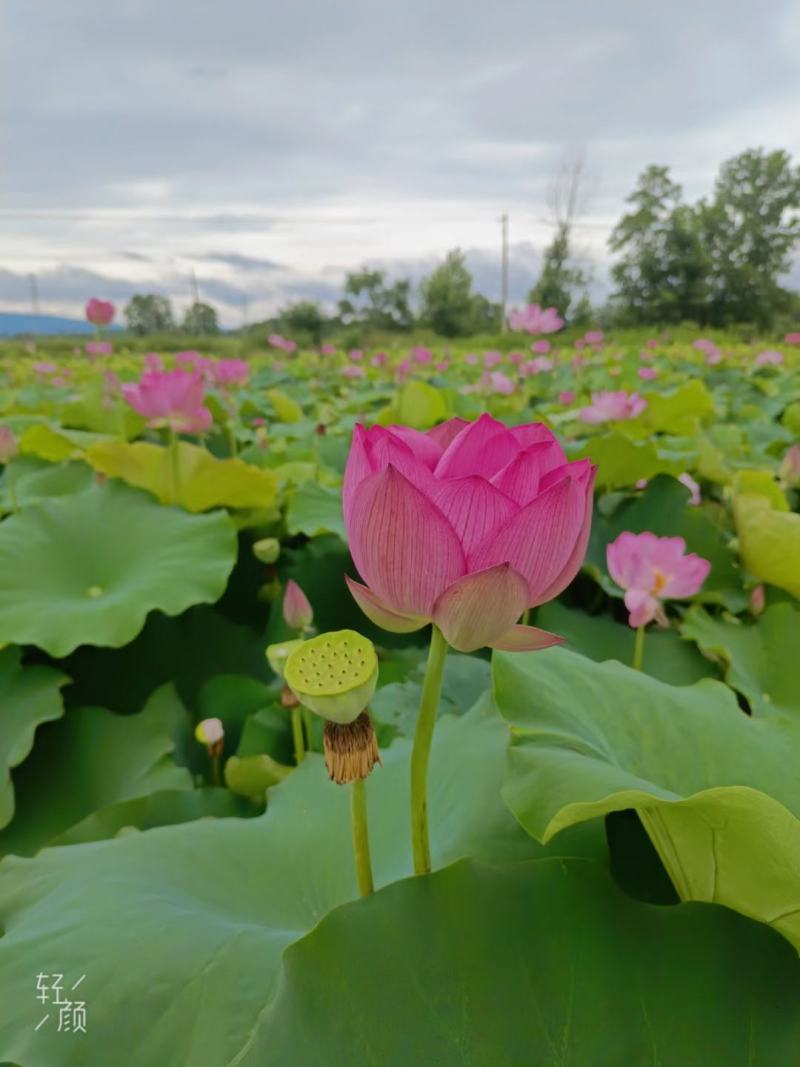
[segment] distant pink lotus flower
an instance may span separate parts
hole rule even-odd
[[[759,367],[764,366],[781,366],[784,362],[784,357],[782,353],[776,350],[764,350],[757,355],[755,359],[755,365]]]
[[[552,370],[554,366],[553,360],[545,356],[539,356],[526,362],[523,368],[525,374],[529,376],[534,376],[542,373],[546,373]]]
[[[577,353],[571,360],[570,363],[571,369],[573,373],[578,373],[581,369],[587,365],[588,361],[585,357]]]
[[[414,346],[411,350],[411,355],[414,362],[420,365],[429,365],[433,360],[433,354],[426,346]]]
[[[699,506],[701,503],[701,497],[700,486],[692,476],[687,471],[678,476],[678,481],[690,490],[689,506]]]
[[[331,343],[323,343],[320,347],[320,353],[325,356],[329,356],[335,354],[337,350],[335,345]]]
[[[800,445],[794,443],[786,452],[781,463],[779,472],[781,480],[787,487],[796,488],[800,485]]]
[[[513,309],[509,312],[508,319],[509,325],[512,330],[526,332],[530,334],[544,334],[556,332],[564,325],[564,320],[559,316],[556,307],[543,308],[536,304],[529,304],[521,310]]]
[[[374,354],[370,362],[372,366],[377,367],[384,366],[388,360],[388,355],[385,351],[381,351]]]
[[[584,338],[577,338],[574,343],[574,347],[579,350],[583,350],[586,346],[587,342]]]
[[[286,585],[282,607],[284,621],[293,630],[303,631],[310,627],[313,621],[313,610],[309,601],[302,589],[294,580],[290,579]]]
[[[800,332],[791,332],[786,334],[784,339],[785,343],[795,345],[800,345]]]
[[[464,357],[464,362],[470,365],[476,365],[479,360],[477,354],[473,353],[467,353]]]
[[[88,341],[85,346],[86,354],[92,357],[103,356],[112,354],[112,343],[105,341]]]
[[[159,372],[164,370],[164,365],[162,357],[157,353],[150,352],[144,355],[144,363],[146,371],[150,371]],[[177,354],[182,356],[182,353]]]
[[[297,345],[295,341],[285,338],[279,334],[270,334],[267,339],[269,344],[274,347],[278,348],[288,353],[296,351]]]
[[[712,365],[718,364],[722,359],[722,353],[714,342],[709,339],[703,338],[699,338],[692,343],[693,348],[705,354],[707,364]]]
[[[97,327],[107,326],[113,321],[115,313],[115,306],[112,302],[106,301],[96,298],[90,298],[87,302],[85,308],[85,317],[91,324]]]
[[[566,406],[572,404],[576,398],[576,393],[572,390],[561,390],[558,395],[558,399],[560,403]]]
[[[443,373],[449,369],[450,363],[449,359],[445,359],[438,361],[435,365],[436,370]]]
[[[654,380],[660,375],[657,369],[653,367],[639,367],[638,374],[639,378],[643,380]]]
[[[213,382],[218,386],[224,388],[245,385],[249,379],[250,373],[250,366],[246,361],[238,359],[222,359],[211,363],[209,369]]]
[[[488,370],[502,363],[503,359],[502,353],[492,350],[485,353],[484,352],[483,363],[484,368]]]
[[[266,419],[262,417],[254,417],[251,421],[251,425],[255,428],[262,428],[266,426]]]
[[[411,370],[411,362],[409,358],[405,358],[396,365],[395,374],[397,381],[402,382],[407,378]]]
[[[363,366],[355,365],[348,365],[343,367],[341,371],[342,376],[349,379],[359,379],[365,377],[366,372]]]
[[[487,645],[514,651],[545,648],[560,639],[539,629],[516,624],[525,609],[554,598],[573,580],[584,558],[590,529],[595,468],[586,460],[567,462],[560,444],[545,426],[533,423],[509,429],[486,413],[472,423],[455,417],[424,434],[404,426],[355,428],[344,477],[343,508],[351,553],[365,586],[347,578],[349,588],[365,614],[378,625],[393,632],[413,632],[433,620],[453,647],[466,653]]]
[[[210,428],[213,420],[210,410],[203,406],[205,383],[203,377],[199,372],[180,369],[169,371],[148,370],[144,372],[138,384],[123,386],[122,391],[124,397],[131,407],[146,419],[151,427],[168,427],[175,433],[202,433]]]
[[[551,343],[545,339],[541,339],[532,343],[530,347],[533,352],[540,355],[547,354],[551,349]]]
[[[348,352],[347,357],[351,362],[357,363],[363,361],[364,357],[363,351],[359,349],[353,349]]]
[[[525,359],[525,353],[518,351],[511,351],[508,355],[508,362],[513,365],[519,365],[523,363]]]
[[[646,348],[651,350],[657,348],[659,343],[657,339],[650,338],[646,342]]]
[[[644,411],[647,406],[647,401],[635,393],[630,394],[624,391],[603,391],[592,394],[592,404],[581,409],[579,416],[582,422],[593,424],[597,424],[609,421],[620,421],[635,418]]]
[[[33,370],[39,375],[45,377],[57,373],[58,369],[57,365],[49,361],[40,361],[33,364]]]
[[[701,588],[711,569],[710,562],[693,553],[687,554],[683,537],[659,537],[650,532],[639,533],[623,532],[607,548],[607,565],[611,577],[625,592],[624,602],[629,613],[629,625],[635,629],[656,619],[662,626],[668,623],[661,603],[666,599],[685,598],[695,595]]]
[[[763,613],[766,605],[766,596],[765,589],[763,584],[759,584],[753,588],[748,599],[749,603],[749,608],[752,614],[757,618]]]
[[[481,384],[491,392],[501,395],[510,395],[514,393],[516,387],[514,381],[501,371],[485,371],[481,380]]]
[[[16,437],[10,426],[4,424],[0,426],[0,463],[6,464],[18,454],[18,446]]]
[[[604,341],[604,335],[602,331],[596,330],[590,330],[585,333],[584,338],[587,343],[593,345],[602,345]]]

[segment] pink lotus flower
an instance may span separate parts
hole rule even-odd
[[[755,359],[755,366],[781,366],[784,362],[784,356],[780,351],[774,350],[764,350],[757,355]]]
[[[58,371],[57,365],[49,361],[40,361],[33,364],[33,369],[39,376],[48,376],[54,374]]]
[[[552,333],[557,331],[564,325],[564,320],[560,318],[555,307],[543,309],[536,304],[530,304],[521,310],[513,309],[509,312],[508,320],[511,330],[527,332],[531,334]]]
[[[701,503],[701,497],[700,486],[688,472],[684,472],[678,476],[678,481],[690,490],[689,506],[699,506]]]
[[[449,369],[450,363],[449,359],[445,359],[438,361],[435,365],[436,370],[442,373],[446,372]]]
[[[151,427],[168,427],[176,433],[202,433],[212,426],[212,413],[203,405],[205,382],[200,372],[176,369],[168,372],[153,370],[145,371],[137,385],[123,385],[122,394],[131,407],[146,419]]]
[[[101,327],[109,325],[113,320],[115,313],[115,307],[112,302],[104,301],[97,298],[90,298],[87,302],[85,308],[85,316],[88,321],[97,327]]]
[[[706,355],[706,361],[708,365],[715,365],[722,361],[722,353],[714,342],[709,339],[701,338],[693,342],[692,347]]]
[[[593,345],[602,345],[604,341],[604,335],[602,331],[596,330],[590,330],[585,333],[584,338],[587,343]]]
[[[638,374],[639,378],[643,380],[653,380],[657,378],[659,374],[658,369],[651,367],[639,367]]]
[[[587,342],[584,338],[577,338],[574,343],[574,347],[579,350],[583,350],[586,346]]]
[[[553,360],[545,356],[540,356],[526,362],[523,369],[525,374],[529,376],[533,376],[551,371],[554,366]]]
[[[530,347],[533,352],[538,355],[544,355],[550,352],[552,346],[550,342],[544,339],[540,339],[532,343]]]
[[[800,345],[800,332],[791,332],[786,334],[784,339],[785,343],[795,345]]]
[[[464,362],[470,365],[476,365],[478,362],[478,358],[477,354],[473,353],[467,353],[464,357]]]
[[[246,384],[250,375],[250,367],[246,361],[238,359],[222,359],[210,364],[210,372],[213,380],[216,385],[223,388],[235,386],[242,386]]]
[[[164,370],[164,365],[162,357],[157,353],[152,352],[144,354],[144,363],[146,371],[160,372]],[[183,355],[183,353],[178,353],[178,356]]]
[[[86,354],[92,357],[110,355],[112,352],[112,343],[105,341],[88,341],[85,347]]]
[[[375,353],[370,362],[373,367],[379,367],[385,365],[388,360],[388,355],[385,351]]]
[[[497,351],[493,350],[492,351],[488,351],[484,354],[483,363],[484,368],[488,370],[495,366],[499,365],[503,360],[503,354]]]
[[[453,647],[466,652],[488,645],[509,650],[539,649],[560,641],[552,634],[516,623],[526,608],[554,598],[572,581],[583,561],[590,529],[595,468],[586,459],[568,463],[557,440],[543,424],[532,424],[508,428],[485,413],[473,423],[455,417],[424,434],[404,426],[355,428],[344,477],[343,506],[351,553],[365,586],[348,579],[348,587],[369,619],[392,632],[413,632],[433,620]]]
[[[294,352],[298,345],[292,340],[285,338],[278,334],[270,334],[267,339],[269,344],[274,347],[278,348],[288,353]]]
[[[588,361],[585,357],[577,353],[572,359],[570,363],[571,369],[574,374],[578,373],[581,369],[587,365]]]
[[[564,405],[570,405],[576,400],[576,392],[572,390],[563,390],[559,392],[558,397],[559,402]]]
[[[766,605],[766,596],[765,589],[763,584],[759,584],[752,589],[749,598],[749,608],[752,614],[757,618],[763,613]]]
[[[657,339],[650,338],[646,342],[646,348],[651,350],[657,348],[659,343]]]
[[[592,394],[592,404],[581,409],[579,417],[584,423],[597,424],[609,421],[620,421],[635,418],[644,411],[647,405],[647,401],[636,393],[630,394],[624,391],[604,391]]]
[[[4,424],[0,426],[0,463],[6,464],[17,455],[18,451],[17,439],[10,426]]]
[[[491,392],[496,394],[505,395],[510,395],[514,393],[516,387],[512,379],[500,371],[488,371],[483,374],[481,384]]]
[[[411,349],[411,355],[414,362],[420,365],[429,365],[433,360],[433,356],[431,352],[427,347],[421,346],[416,346]]]
[[[362,366],[354,365],[348,365],[343,367],[341,371],[342,376],[349,379],[359,379],[365,377],[366,371]]]
[[[625,592],[624,602],[629,614],[629,625],[634,628],[642,627],[654,619],[666,626],[666,618],[662,604],[664,599],[692,597],[699,591],[711,568],[710,562],[693,553],[687,554],[685,540],[680,537],[659,537],[650,532],[639,533],[623,532],[607,548],[607,567],[612,578]]]
[[[779,474],[782,482],[788,487],[793,488],[800,486],[800,445],[794,443],[786,452],[781,463]]]
[[[359,349],[353,349],[348,352],[347,357],[350,361],[355,363],[363,361],[364,355],[363,351]]]
[[[287,583],[284,594],[282,609],[284,621],[291,629],[301,631],[307,629],[313,623],[313,610],[309,601],[302,589],[294,580],[290,579]]]
[[[337,349],[335,345],[331,343],[323,343],[320,347],[320,351],[321,355],[328,356],[335,354]]]

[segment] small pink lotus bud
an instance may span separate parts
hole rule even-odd
[[[794,444],[788,449],[783,458],[780,469],[780,477],[782,482],[788,487],[795,488],[800,485],[800,445]]]
[[[749,605],[751,613],[756,617],[760,616],[763,612],[765,607],[765,590],[762,583],[752,589],[749,599]]]
[[[293,630],[302,631],[308,628],[313,623],[313,610],[305,594],[297,583],[290,579],[286,586],[283,602],[283,617],[288,626]]]
[[[222,722],[219,718],[207,718],[198,723],[195,729],[195,737],[198,742],[206,745],[210,753],[217,754],[221,752],[224,739],[224,726]]]
[[[9,425],[0,425],[0,462],[7,463],[17,455],[18,449],[17,440]]]

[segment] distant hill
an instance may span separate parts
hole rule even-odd
[[[80,334],[90,335],[94,333],[93,328],[84,320],[45,315],[36,316],[29,314],[0,312],[0,336],[9,336],[29,334],[38,335]]]

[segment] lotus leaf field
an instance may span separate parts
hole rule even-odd
[[[761,342],[680,332],[667,336],[552,333],[548,341],[512,332],[490,349],[464,343],[305,350],[274,336],[269,347],[223,337],[217,350],[148,353],[135,340],[0,347],[0,857],[0,1064],[33,1067],[793,1067],[800,1059],[800,334]]]

